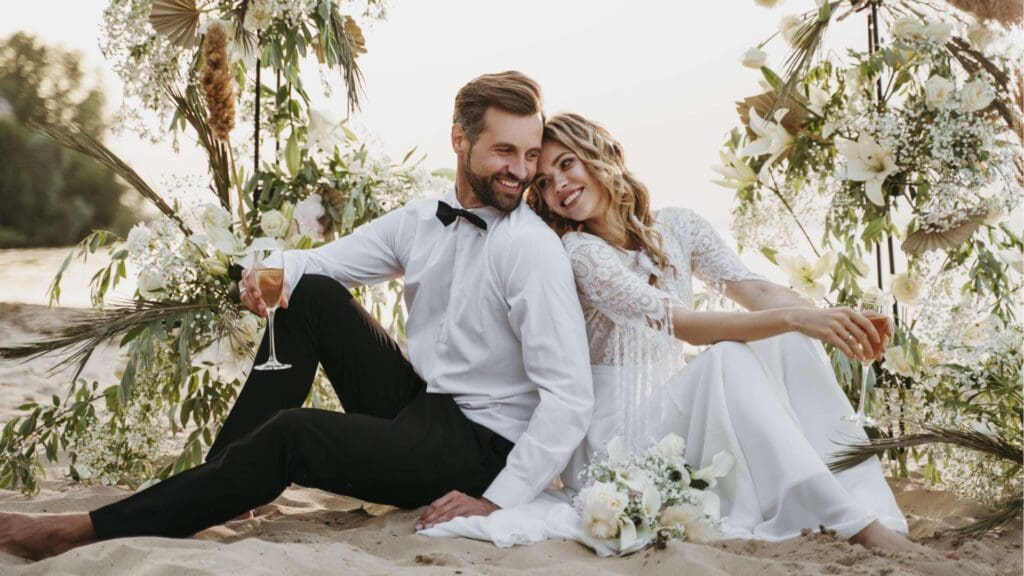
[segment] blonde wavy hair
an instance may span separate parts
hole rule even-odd
[[[602,185],[612,198],[606,218],[611,237],[603,239],[618,247],[637,246],[650,257],[661,270],[676,273],[663,250],[663,237],[653,226],[654,220],[650,212],[649,196],[646,186],[635,178],[626,166],[622,147],[604,127],[577,114],[567,113],[554,116],[546,122],[543,135],[544,142],[556,142],[567,148],[583,163],[590,175]],[[563,218],[549,209],[535,185],[530,185],[525,202],[561,236],[568,232],[584,230],[584,224]]]

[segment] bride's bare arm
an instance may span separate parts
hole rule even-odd
[[[744,342],[763,339],[792,331],[798,331],[808,336],[830,343],[852,359],[862,360],[861,350],[875,351],[875,358],[880,357],[888,340],[888,335],[879,335],[867,318],[857,311],[844,307],[824,309],[819,309],[801,305],[746,312],[715,312],[693,311],[680,306],[673,307],[672,318],[675,336],[694,345],[705,345],[723,341],[735,341]]]
[[[791,289],[766,280],[754,279],[736,281],[725,281],[725,295],[748,310],[754,311],[788,307],[812,307],[812,304]]]

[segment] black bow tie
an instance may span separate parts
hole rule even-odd
[[[487,223],[479,216],[467,210],[455,208],[442,201],[438,201],[438,206],[436,214],[437,218],[447,227],[458,217],[462,217],[483,230],[487,230]]]

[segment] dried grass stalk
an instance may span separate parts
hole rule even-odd
[[[232,75],[230,71],[230,59],[228,55],[228,35],[223,25],[215,24],[208,29],[203,46],[205,60],[200,79],[204,92],[209,116],[209,123],[217,139],[227,143],[235,122],[235,93]]]

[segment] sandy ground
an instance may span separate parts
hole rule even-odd
[[[293,487],[271,504],[258,509],[255,518],[214,527],[190,539],[132,538],[93,544],[41,562],[31,563],[0,553],[0,574],[23,575],[105,574],[157,575],[272,574],[589,574],[718,574],[1001,575],[1022,575],[1021,524],[999,534],[964,542],[935,532],[965,523],[984,509],[977,504],[912,481],[893,481],[892,485],[911,527],[911,536],[938,551],[959,550],[959,561],[913,555],[883,556],[817,532],[782,543],[723,541],[708,546],[673,542],[664,550],[650,549],[622,559],[601,559],[575,542],[555,541],[507,550],[468,540],[432,539],[415,535],[412,527],[420,512],[395,509],[309,489]],[[71,485],[61,479],[58,469],[33,498],[0,490],[0,511],[62,512],[86,511],[126,496],[126,491],[115,487]],[[47,376],[47,360],[21,364],[0,362],[0,425],[12,416],[17,405],[28,399],[43,399],[62,391],[68,376]],[[68,311],[27,304],[0,304],[0,343],[23,342],[58,328]],[[108,382],[117,351],[108,349],[96,355],[83,376]]]

